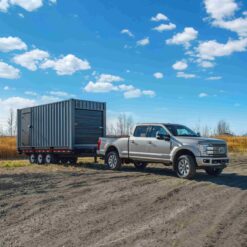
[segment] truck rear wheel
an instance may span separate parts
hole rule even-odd
[[[36,154],[33,154],[29,155],[29,161],[32,165],[33,164],[37,163],[37,158]]]
[[[109,169],[114,170],[119,170],[121,167],[122,163],[120,158],[117,152],[118,151],[110,151],[107,155],[105,161],[106,164]]]
[[[181,155],[177,160],[175,165],[175,169],[177,176],[181,178],[190,179],[194,177],[196,172],[196,164],[194,158],[190,155]]]
[[[149,163],[144,162],[140,162],[136,161],[134,163],[135,168],[139,170],[141,170],[145,169],[148,164]]]
[[[37,159],[37,163],[40,164],[40,165],[45,163],[45,158],[43,154],[38,154]]]
[[[212,167],[209,167],[205,168],[206,173],[209,175],[214,176],[218,176],[222,173],[223,169],[223,168]]]

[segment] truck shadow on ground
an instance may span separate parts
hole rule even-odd
[[[247,175],[243,175],[232,172],[232,173],[227,172],[223,173],[219,176],[218,177],[210,176],[203,171],[202,170],[198,170],[196,175],[193,179],[194,181],[201,182],[209,182],[218,185],[226,186],[236,188],[238,188],[242,190],[247,190]],[[113,172],[119,172],[121,173],[128,172],[151,174],[162,176],[165,176],[177,178],[175,173],[171,168],[163,167],[165,168],[153,167],[147,167],[146,169],[142,170],[138,170],[134,167],[133,167],[129,165],[127,166],[123,166],[121,170]],[[95,163],[80,163],[75,166],[79,167],[78,166],[90,169],[99,170],[109,170],[103,165]]]

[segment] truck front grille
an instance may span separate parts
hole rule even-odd
[[[207,148],[207,151],[208,155],[213,156],[226,156],[227,152],[227,146],[224,144],[213,144],[212,146]]]

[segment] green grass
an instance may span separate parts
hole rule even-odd
[[[32,165],[27,161],[25,160],[15,160],[13,161],[9,160],[11,161],[5,160],[7,161],[0,161],[0,168],[9,168],[24,167]]]

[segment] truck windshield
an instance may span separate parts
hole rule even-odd
[[[190,129],[188,127],[181,125],[170,124],[166,124],[165,127],[175,136],[182,136],[197,137],[198,135]]]

